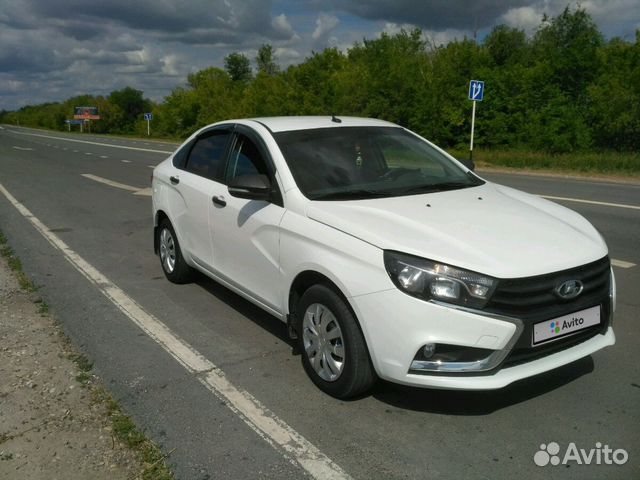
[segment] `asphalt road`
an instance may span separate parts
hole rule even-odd
[[[347,403],[320,393],[306,377],[286,337],[284,325],[221,286],[201,276],[195,284],[175,286],[165,280],[152,248],[150,169],[164,158],[173,145],[122,139],[52,133],[6,126],[0,129],[0,185],[72,249],[183,340],[218,367],[235,387],[250,393],[266,408],[355,479],[543,478],[582,479],[596,478],[623,479],[640,478],[640,265],[640,233],[640,185],[501,174],[482,174],[486,179],[538,194],[610,204],[558,201],[586,216],[606,237],[612,258],[625,268],[615,266],[618,285],[618,310],[614,321],[618,344],[561,369],[491,392],[452,392],[416,389],[381,383],[371,395]],[[258,435],[235,411],[228,399],[216,396],[137,326],[66,260],[5,197],[0,193],[0,227],[22,260],[27,274],[42,287],[41,294],[76,345],[94,362],[95,368],[125,409],[148,434],[172,454],[170,460],[179,479],[303,478],[309,474],[287,452]],[[597,443],[627,450],[630,460],[624,465],[535,466],[532,458],[541,445],[551,442],[591,450]],[[97,182],[97,177],[122,185]]]

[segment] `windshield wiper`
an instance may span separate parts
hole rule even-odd
[[[373,198],[384,197],[388,197],[392,195],[392,193],[385,191],[380,191],[364,189],[359,189],[357,190],[352,190],[333,192],[315,195],[310,197],[311,200],[338,200],[345,199],[349,200]]]
[[[477,186],[481,184],[477,183],[449,182],[441,182],[443,183],[421,185],[402,190],[397,193],[400,195],[405,195],[422,193],[437,192],[450,190],[467,188]]]

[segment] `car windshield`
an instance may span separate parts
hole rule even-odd
[[[341,200],[400,196],[472,187],[483,184],[482,180],[461,168],[434,147],[400,127],[337,127],[280,132],[274,135],[298,186],[306,197],[315,200]]]

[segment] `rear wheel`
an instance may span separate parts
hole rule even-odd
[[[322,390],[332,396],[345,399],[362,394],[371,388],[375,382],[375,376],[370,360],[365,341],[354,316],[347,304],[335,291],[324,285],[314,285],[305,292],[300,300],[298,311],[301,316],[299,320],[299,339],[303,365],[311,380]]]
[[[165,218],[160,224],[157,230],[160,262],[164,273],[169,281],[180,284],[190,282],[193,276],[193,270],[184,260],[176,234],[169,220]]]

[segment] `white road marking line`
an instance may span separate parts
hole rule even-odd
[[[79,151],[77,150],[73,150],[74,153],[79,153]]]
[[[142,196],[151,196],[151,188],[141,188],[129,185],[114,181],[101,177],[91,174],[80,174],[84,177],[97,182],[121,189],[133,192],[134,194]]]
[[[541,197],[552,200],[557,200],[574,202],[598,205],[614,207],[631,209],[640,210],[640,206],[633,205],[612,203],[580,199],[553,196],[545,195],[537,195]]]
[[[330,479],[352,479],[349,475],[314,445],[258,401],[253,395],[231,383],[222,370],[174,333],[163,323],[147,311],[115,284],[73,250],[18,201],[0,183],[0,191],[19,212],[53,247],[59,250],[75,269],[98,288],[100,292],[136,325],[168,353],[191,374],[197,379],[262,438],[286,458],[295,462],[312,477],[319,480]]]
[[[24,147],[14,146],[13,147],[14,149],[24,151],[33,151],[33,148]]]
[[[143,148],[112,144],[107,143],[95,142],[73,139],[62,137],[58,137],[39,134],[28,133],[24,132],[14,131],[11,133],[47,138],[65,141],[73,142],[103,146],[115,148],[119,148],[132,150],[149,152],[153,153],[172,154],[174,151],[159,150]]]
[[[148,168],[154,169],[156,166],[152,165],[147,165]]]
[[[101,158],[105,159],[109,157],[105,155],[101,155],[100,158]]]
[[[85,152],[85,155],[94,155],[90,152]]]
[[[147,196],[151,197],[152,195],[152,190],[150,187],[146,187],[148,188],[141,189],[134,193],[134,195],[143,196]]]
[[[128,191],[137,192],[141,190],[141,188],[136,187],[121,183],[117,182],[101,177],[91,174],[80,174],[84,177],[95,181],[101,183],[117,188],[123,189]]]
[[[122,163],[131,163],[131,161],[129,160],[121,160]]]
[[[614,266],[621,268],[630,268],[636,266],[636,264],[631,262],[615,259],[611,259],[611,264]]]

